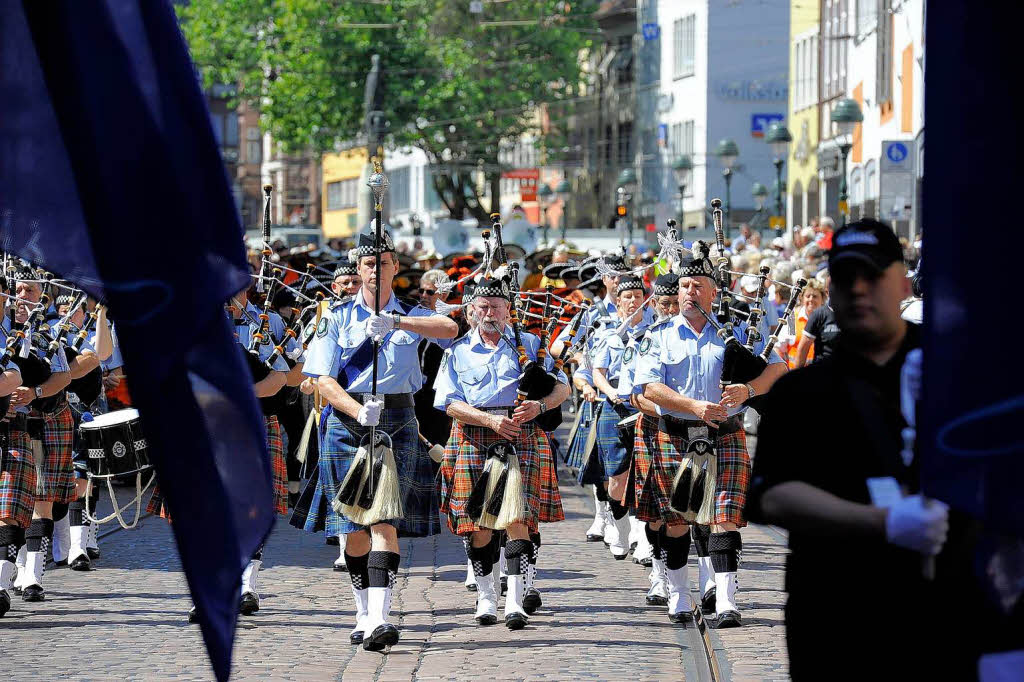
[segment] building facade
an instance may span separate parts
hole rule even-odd
[[[644,219],[656,219],[656,229],[662,229],[666,217],[675,217],[684,228],[704,228],[708,223],[710,199],[720,197],[731,207],[731,225],[747,222],[767,228],[770,209],[757,210],[752,192],[755,182],[771,187],[775,179],[772,150],[763,137],[772,122],[786,119],[788,105],[790,8],[786,3],[728,3],[705,0],[643,0],[638,17],[639,40],[647,43],[660,42],[659,78],[653,107],[654,127],[646,122],[640,126],[647,139],[655,141],[654,154],[647,148],[639,161],[646,172],[655,174],[656,184],[643,183],[644,192],[653,194],[654,211],[645,211]],[[733,139],[739,149],[728,190],[716,149],[722,139]],[[681,198],[672,166],[682,156],[689,156],[694,166]]]
[[[802,0],[790,0],[790,55],[789,106],[786,124],[793,138],[789,151],[785,170],[787,194],[786,209],[786,226],[791,229],[806,226],[819,212],[819,185],[817,159],[820,124],[818,111],[820,38],[821,34],[820,5]]]

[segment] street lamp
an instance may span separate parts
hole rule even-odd
[[[855,126],[863,121],[863,115],[859,105],[855,99],[846,98],[838,102],[833,109],[830,118],[832,122],[837,124],[843,140],[839,145],[842,161],[842,173],[840,178],[839,197],[839,207],[841,215],[841,224],[846,225],[848,217],[847,157],[852,146],[852,134]]]
[[[632,168],[627,167],[623,169],[618,177],[618,192],[620,197],[626,204],[630,204],[637,187],[637,177]],[[633,225],[632,206],[630,206],[629,214],[626,218],[627,223],[628,243],[631,246],[633,239]]]
[[[549,228],[548,219],[548,210],[553,199],[553,191],[546,183],[542,183],[537,191],[537,196],[543,212],[542,236],[545,247],[548,242],[548,232]]]
[[[776,213],[779,221],[776,226],[776,236],[782,237],[784,223],[783,202],[783,195],[785,191],[785,185],[782,179],[782,170],[788,150],[788,146],[792,141],[791,133],[782,121],[777,121],[771,124],[765,135],[765,141],[771,145],[775,157],[774,164],[776,171]]]
[[[564,242],[566,237],[568,210],[568,203],[572,190],[571,184],[567,178],[559,182],[554,191],[555,193],[562,202],[562,212],[560,228],[561,241]]]
[[[719,142],[715,153],[724,167],[723,174],[726,186],[726,196],[724,213],[725,215],[725,229],[727,233],[730,227],[731,209],[731,186],[732,168],[739,154],[738,145],[732,139],[724,138]]]
[[[682,155],[672,165],[674,176],[679,189],[680,201],[680,224],[685,224],[684,217],[684,206],[685,188],[690,182],[693,167],[692,158],[688,155]]]
[[[769,193],[767,188],[761,182],[755,182],[752,186],[752,193],[757,211],[760,212],[764,207]]]

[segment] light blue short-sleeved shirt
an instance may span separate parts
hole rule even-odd
[[[246,307],[252,317],[251,320],[244,315],[240,318],[231,320],[236,338],[240,345],[245,349],[249,349],[254,336],[259,331],[258,318],[259,312],[249,303]],[[275,345],[273,339],[267,338],[257,346],[258,356],[261,361],[266,362],[274,352]],[[270,312],[268,326],[271,337],[273,337],[275,329],[282,335],[285,324],[277,313]],[[274,371],[289,372],[289,366],[282,356],[278,356],[273,363]]]
[[[625,340],[620,333],[621,329],[617,329],[603,335],[603,341],[596,353],[593,364],[594,368],[606,370],[606,378],[611,382],[621,379],[621,373],[627,348],[633,337],[643,334],[649,326],[644,320],[628,330]],[[630,357],[630,361],[634,358]]]
[[[634,391],[641,392],[643,386],[650,383],[662,383],[684,396],[698,400],[719,403],[722,396],[720,382],[726,342],[719,338],[711,325],[706,323],[700,333],[696,332],[683,315],[678,315],[653,327],[639,345],[634,378]],[[658,413],[693,420],[694,415],[665,409],[658,405]],[[732,416],[746,410],[743,405],[728,409],[728,415]],[[740,340],[745,339],[745,324],[736,330]],[[764,340],[754,345],[755,354],[760,353],[764,345]],[[769,364],[783,362],[777,355],[771,354]],[[768,335],[762,324],[762,333],[766,339]]]
[[[505,340],[495,348],[486,347],[476,328],[445,351],[434,385],[435,394],[434,407],[444,411],[452,401],[463,401],[476,408],[510,406],[515,403],[521,370],[511,328],[506,326],[504,333]],[[524,332],[521,336],[528,358],[536,360],[540,342],[537,336]],[[552,371],[554,362],[549,353],[544,360],[545,369]],[[563,384],[567,383],[567,377],[560,370],[556,379]]]
[[[303,373],[308,376],[326,376],[337,377],[366,339],[366,320],[373,315],[373,308],[364,304],[361,290],[354,297],[343,300],[330,308],[329,314],[322,316],[307,349]],[[419,365],[418,350],[419,334],[405,330],[392,330],[380,351],[378,370],[378,394],[416,393],[425,381]],[[402,304],[393,293],[387,302],[381,306],[382,312],[394,312],[413,317],[428,316],[438,314],[422,307]],[[372,386],[372,363],[367,363],[366,367],[352,380],[346,390],[350,393],[370,393]]]

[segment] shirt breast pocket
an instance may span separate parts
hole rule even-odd
[[[518,380],[521,370],[517,359],[501,356],[496,363],[496,371],[498,378],[506,380]]]
[[[400,346],[404,346],[415,343],[419,340],[418,336],[410,332],[402,330],[395,330],[392,334],[388,342]]]
[[[459,382],[469,389],[478,389],[489,375],[489,367],[485,365],[478,367],[472,367],[462,370],[457,371]]]
[[[662,362],[665,368],[666,379],[669,385],[673,386],[684,383],[686,378],[690,374],[694,358],[685,347],[666,348],[662,353]]]

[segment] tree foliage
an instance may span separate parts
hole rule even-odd
[[[364,85],[373,54],[379,54],[385,72],[382,82],[389,146],[414,146],[422,149],[435,169],[434,186],[453,216],[461,217],[464,208],[483,221],[488,213],[472,176],[483,172],[496,204],[500,176],[499,149],[513,145],[526,132],[538,132],[537,105],[547,104],[552,120],[564,119],[568,110],[560,102],[579,95],[581,52],[589,47],[596,28],[592,18],[597,1],[517,0],[513,2],[484,2],[484,15],[469,13],[469,0],[193,0],[179,8],[183,29],[206,85],[234,83],[242,97],[261,112],[262,125],[288,150],[311,148],[319,153],[364,140]],[[487,22],[532,22],[498,27]],[[382,28],[366,28],[364,24],[387,24]]]

